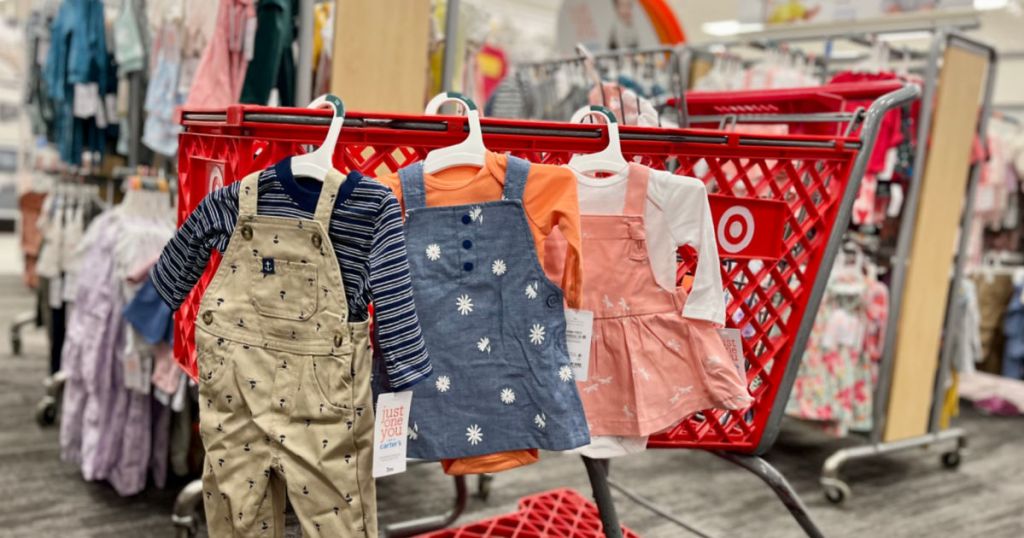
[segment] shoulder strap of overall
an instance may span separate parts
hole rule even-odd
[[[647,167],[634,163],[630,163],[629,167],[623,215],[638,215],[643,216],[645,213],[648,186],[651,169]]]
[[[503,198],[509,200],[521,200],[524,192],[530,167],[530,162],[514,156],[508,155],[504,183]]]
[[[239,188],[239,217],[255,217],[257,214],[257,205],[259,186],[259,177],[262,172],[255,172],[242,179]]]
[[[406,212],[412,209],[421,208],[426,206],[426,199],[425,184],[423,174],[423,165],[422,161],[418,161],[399,170],[399,176],[401,187],[402,201]]]
[[[321,223],[325,230],[330,230],[330,223],[340,187],[345,180],[341,173],[332,169],[326,175],[323,183],[314,214],[313,219]]]

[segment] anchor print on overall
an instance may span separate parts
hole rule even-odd
[[[410,415],[409,457],[431,460],[466,457],[531,448],[565,451],[588,443],[589,434],[569,364],[565,338],[565,323],[562,291],[547,279],[540,265],[521,201],[530,164],[522,159],[509,157],[502,200],[460,206],[425,207],[425,189],[421,162],[399,171],[406,215],[407,247],[417,308],[434,371],[434,377],[415,386]]]
[[[210,536],[283,536],[285,499],[290,501],[306,536],[377,537],[374,481],[371,476],[373,420],[369,382],[371,364],[367,323],[348,323],[348,307],[337,260],[327,231],[342,176],[334,170],[327,175],[313,220],[257,216],[258,173],[244,179],[239,190],[239,218],[219,269],[202,300],[196,334],[200,383],[200,432],[206,452],[203,479],[204,499]]]
[[[595,312],[588,378],[578,383],[591,433],[595,436],[646,436],[667,429],[693,413],[708,408],[742,409],[751,402],[745,384],[717,335],[713,340],[699,337],[691,324],[681,313],[686,300],[686,292],[681,288],[666,290],[657,283],[648,254],[644,214],[647,201],[647,188],[650,168],[631,163],[623,211],[620,215],[581,215],[584,280],[583,308]],[[560,249],[560,236],[548,243],[548,248]],[[548,265],[550,274],[557,273],[554,262]]]

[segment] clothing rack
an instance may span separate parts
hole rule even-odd
[[[690,65],[695,54],[708,54],[704,51],[683,45],[628,49],[619,49],[592,53],[580,44],[576,55],[543,61],[516,63],[515,76],[522,78],[524,70],[549,74],[566,67],[584,67],[588,62],[598,67],[610,61],[618,65],[627,62],[637,63],[642,57],[648,66],[653,66],[657,57],[664,57],[668,68],[671,86],[670,95],[677,96],[685,96],[685,91],[688,87]],[[681,102],[675,108],[680,126],[685,127],[689,124],[686,118],[686,107]],[[607,106],[607,98],[602,87],[603,104]]]
[[[959,464],[962,450],[966,444],[966,432],[959,428],[941,429],[939,422],[948,374],[952,358],[951,333],[954,326],[953,309],[948,309],[943,326],[944,339],[933,391],[930,423],[926,435],[891,441],[883,440],[895,358],[895,346],[902,299],[919,201],[933,118],[932,106],[922,106],[917,135],[918,145],[895,252],[892,261],[892,278],[890,292],[890,308],[877,382],[874,393],[872,430],[868,435],[868,444],[840,449],[831,455],[823,465],[820,480],[826,498],[833,503],[841,503],[851,495],[850,487],[839,477],[840,468],[848,461],[924,447],[953,444],[954,448],[942,455],[943,465],[952,468]],[[933,29],[921,103],[934,103],[940,74],[940,61],[945,50],[952,46],[985,57],[989,62],[978,132],[984,133],[990,116],[996,57],[994,49],[947,28]],[[951,298],[957,296],[969,235],[961,232],[949,293]],[[970,174],[967,196],[961,222],[961,230],[968,230],[972,212],[974,194],[981,168],[975,163]],[[845,34],[834,37],[852,37]]]

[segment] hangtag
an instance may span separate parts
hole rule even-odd
[[[411,390],[395,393],[379,393],[377,402],[374,431],[374,444],[372,476],[376,478],[405,472],[408,437],[408,425],[412,394]]]
[[[720,328],[718,332],[726,350],[729,354],[742,380],[746,378],[745,361],[743,354],[741,330],[733,328]]]
[[[82,119],[86,119],[95,116],[100,105],[100,100],[98,87],[98,83],[76,83],[73,87],[73,116]]]
[[[119,123],[119,119],[117,109],[117,98],[116,94],[106,94],[104,98],[105,113],[108,123],[113,124]]]
[[[243,53],[245,61],[251,61],[254,56],[254,48],[257,25],[257,20],[254,16],[246,19],[243,40]]]
[[[893,177],[896,166],[899,162],[897,148],[893,147],[885,152],[884,159],[883,170],[879,172],[876,176],[881,179],[883,178],[887,180],[891,179]]]
[[[274,258],[270,257],[265,257],[262,261],[262,272],[264,275],[271,274],[275,274],[275,265]]]
[[[593,328],[593,321],[594,315],[592,311],[570,309],[566,307],[565,311],[566,323],[566,339],[568,354],[573,372],[576,381],[588,381],[589,361]]]

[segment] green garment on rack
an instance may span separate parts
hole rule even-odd
[[[297,2],[293,0],[260,0],[257,7],[257,22],[253,54],[247,68],[240,99],[240,103],[263,105],[268,103],[271,91],[275,86],[278,90],[280,106],[295,106],[295,91],[296,67],[292,49],[295,33],[295,18],[298,12]]]

